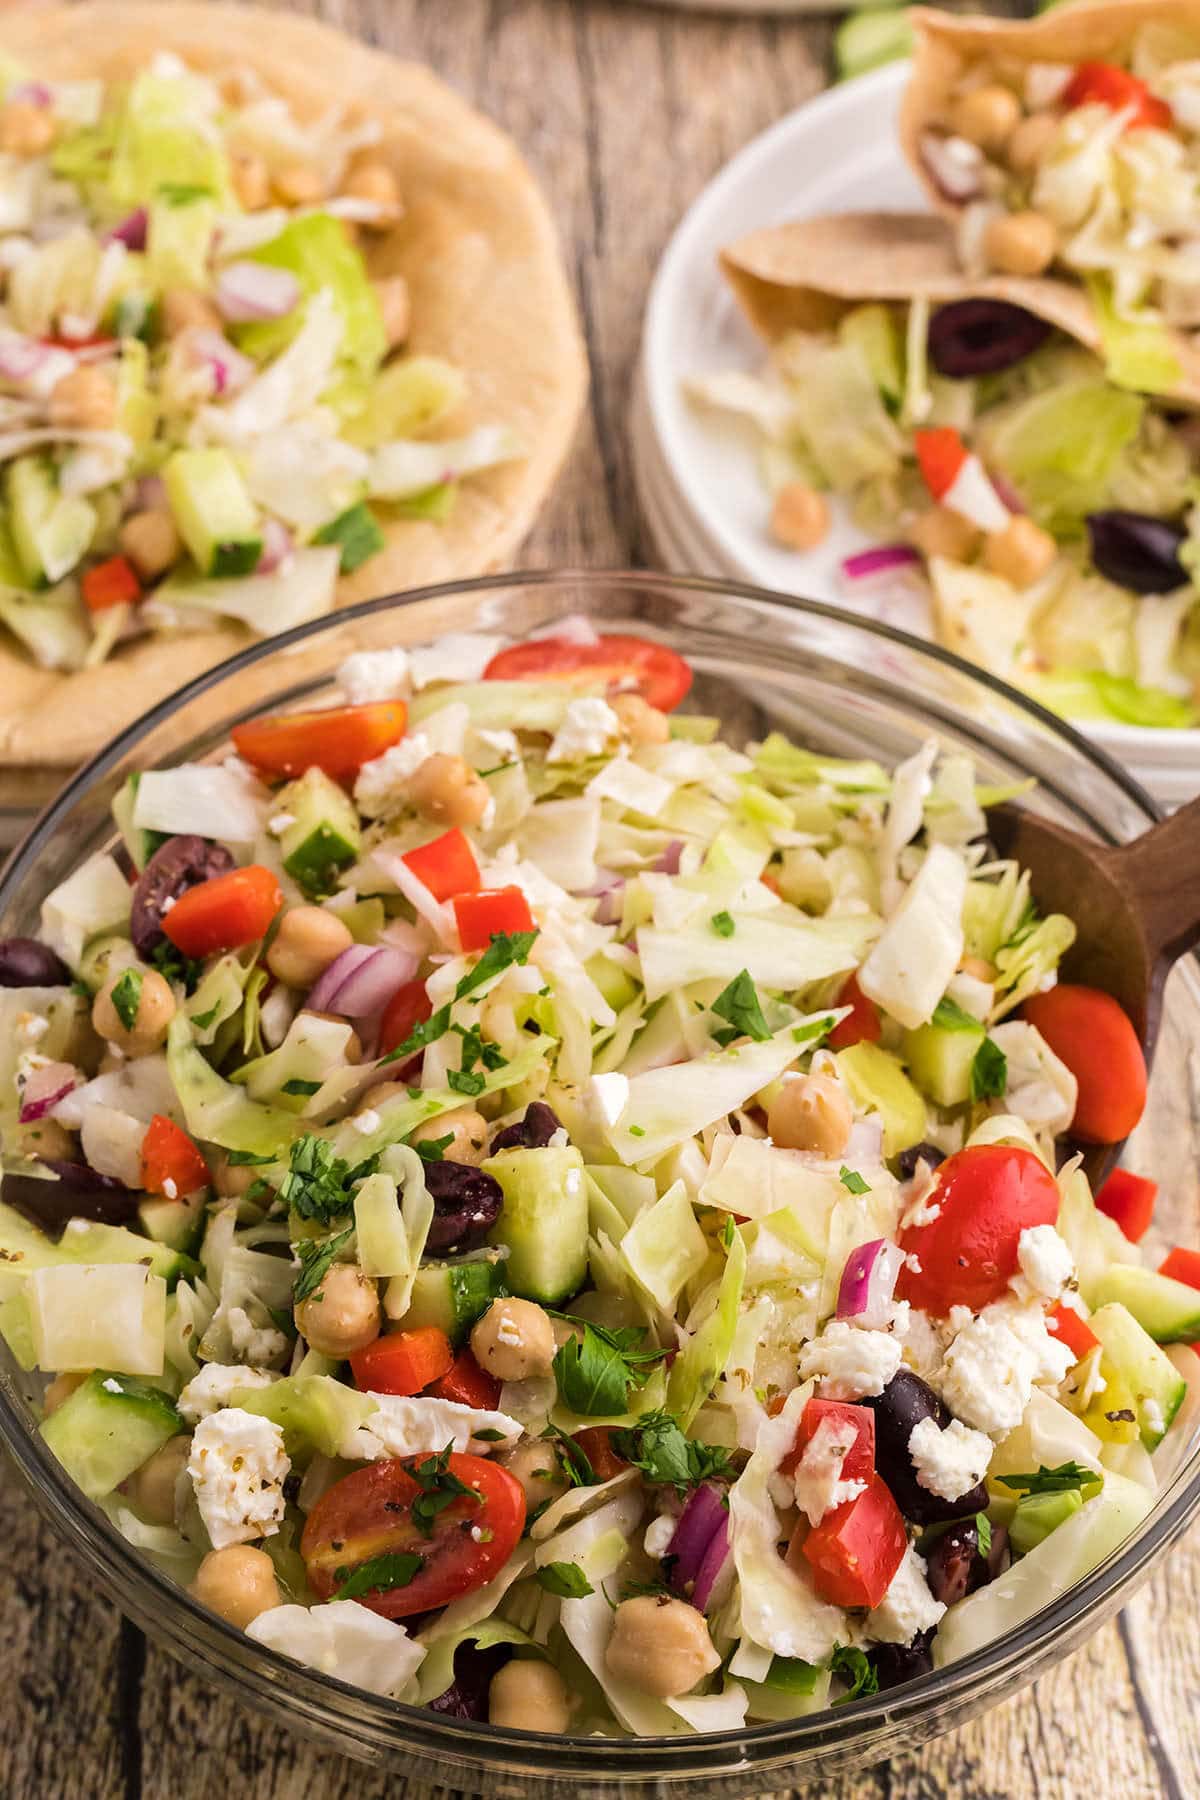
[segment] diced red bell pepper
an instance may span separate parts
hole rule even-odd
[[[1139,1242],[1151,1225],[1158,1192],[1157,1183],[1123,1168],[1115,1168],[1101,1186],[1095,1197],[1097,1209],[1116,1222],[1130,1242]]]
[[[526,897],[518,886],[457,895],[453,902],[463,952],[487,950],[493,936],[531,931],[536,928]]]
[[[939,502],[952,486],[968,457],[969,453],[958,430],[948,425],[915,430],[913,435],[915,453],[922,477],[931,496]]]
[[[404,854],[402,860],[438,901],[445,902],[463,894],[479,891],[481,881],[480,872],[472,847],[462,831],[454,828],[428,843]]]
[[[386,1333],[349,1358],[356,1386],[362,1391],[402,1395],[416,1395],[447,1374],[454,1364],[453,1349],[445,1332],[433,1325]]]
[[[403,738],[407,723],[407,708],[402,701],[370,702],[326,710],[266,716],[232,728],[231,737],[240,756],[269,778],[298,777],[315,766],[336,781],[354,777],[363,764],[377,758]]]
[[[861,1405],[810,1397],[802,1411],[793,1447],[780,1463],[780,1473],[789,1478],[794,1473],[806,1449],[822,1423],[828,1421],[834,1424],[851,1426],[857,1435],[843,1462],[840,1478],[844,1480],[867,1479],[875,1470],[875,1416],[870,1408]]]
[[[1171,129],[1173,116],[1168,104],[1152,94],[1144,81],[1118,66],[1102,62],[1084,62],[1077,67],[1063,94],[1064,105],[1072,108],[1091,103],[1102,104],[1114,111],[1134,110],[1126,129],[1148,128]]]
[[[1099,1346],[1100,1340],[1079,1313],[1066,1304],[1061,1303],[1050,1310],[1047,1316],[1047,1328],[1070,1350],[1077,1363]]]
[[[495,1410],[499,1403],[501,1384],[478,1364],[469,1348],[464,1348],[457,1356],[447,1371],[433,1382],[428,1391],[432,1396],[480,1410]]]
[[[191,1138],[167,1116],[155,1114],[148,1126],[141,1145],[141,1184],[146,1191],[172,1198],[182,1198],[208,1186],[210,1177],[206,1162]]]
[[[82,597],[90,612],[99,612],[114,606],[136,602],[142,595],[142,585],[132,564],[123,555],[116,555],[86,569],[81,582]]]
[[[1160,1266],[1159,1272],[1165,1276],[1200,1290],[1200,1251],[1176,1245],[1168,1254]]]
[[[852,1608],[875,1608],[882,1601],[904,1557],[908,1541],[903,1517],[888,1487],[877,1474],[870,1475],[864,1492],[832,1510],[804,1538],[800,1551],[810,1567],[814,1584],[822,1597],[834,1604]]]
[[[605,1426],[588,1427],[573,1435],[574,1441],[587,1458],[599,1482],[608,1481],[630,1466],[625,1459],[618,1454],[613,1446],[613,1428]]]
[[[877,1043],[881,1036],[882,1026],[879,1008],[861,991],[856,974],[851,974],[840,990],[836,1003],[840,1007],[850,1007],[850,1012],[835,1026],[828,1039],[829,1046],[835,1050],[843,1050],[861,1042]]]
[[[401,985],[390,998],[384,1010],[381,1020],[377,1049],[380,1057],[389,1055],[410,1037],[415,1026],[431,1018],[433,1008],[424,979],[417,977]]]
[[[184,892],[162,919],[165,935],[187,956],[198,959],[237,948],[262,938],[283,903],[283,894],[274,873],[261,865],[249,865],[209,879]]]

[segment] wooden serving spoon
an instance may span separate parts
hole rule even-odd
[[[1164,983],[1175,961],[1200,943],[1200,801],[1199,797],[1133,841],[1115,848],[1099,845],[1062,826],[1007,803],[988,813],[989,833],[1001,855],[1012,858],[1030,872],[1032,893],[1042,913],[1061,912],[1074,921],[1078,933],[1060,971],[1066,980],[1103,989],[1120,1003],[1138,1031],[1149,1066],[1153,1057],[1160,1024]],[[1094,1184],[1113,1163],[1122,1146],[1089,1146],[1084,1159]]]

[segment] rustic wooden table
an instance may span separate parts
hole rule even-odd
[[[589,0],[316,0],[310,10],[389,49],[426,60],[517,136],[550,192],[578,293],[592,359],[593,403],[569,466],[528,545],[527,565],[647,563],[655,559],[635,499],[628,435],[631,389],[646,287],[674,223],[713,173],[748,139],[826,83],[832,21],[737,20]],[[430,1800],[448,1791],[377,1774],[323,1754],[224,1698],[141,1638],[90,1588],[10,1474],[0,1470],[0,1540],[10,1548],[0,1567],[0,1794],[7,1800],[190,1800],[216,1793],[249,1800],[373,1800],[384,1795]],[[823,1800],[1107,1800],[1184,1800],[1200,1794],[1200,1735],[1194,1711],[1200,1664],[1194,1622],[1200,1614],[1200,1544],[1192,1540],[1113,1625],[1036,1687],[964,1730],[869,1774],[821,1784]],[[1180,1075],[1181,1143],[1200,1097],[1185,1095]]]

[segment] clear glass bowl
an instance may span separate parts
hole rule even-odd
[[[633,574],[548,573],[469,582],[371,602],[253,648],[182,690],[129,729],[74,779],[32,831],[0,881],[0,934],[36,930],[40,900],[82,857],[112,838],[109,803],[127,773],[219,751],[232,725],[263,707],[300,705],[328,693],[337,665],[351,650],[417,643],[451,630],[499,631],[519,637],[573,613],[670,643],[688,656],[697,676],[688,707],[721,715],[734,742],[760,736],[775,725],[823,753],[899,761],[930,733],[976,757],[983,781],[1038,780],[1026,803],[1108,844],[1126,840],[1153,822],[1154,806],[1134,783],[1081,736],[992,679],[931,646],[830,608],[710,581]],[[0,1435],[36,1497],[105,1592],[164,1647],[278,1719],[340,1753],[454,1787],[505,1797],[557,1789],[572,1796],[657,1794],[693,1783],[695,1793],[741,1795],[789,1786],[808,1775],[878,1762],[944,1732],[1008,1696],[1068,1654],[1124,1603],[1200,1509],[1200,1447],[1194,1442],[1142,1527],[1109,1561],[1021,1629],[957,1664],[891,1692],[802,1720],[689,1739],[549,1738],[446,1718],[365,1694],[265,1650],[200,1607],[141,1557],[76,1490],[41,1443],[31,1405],[41,1379],[22,1374],[5,1352],[0,1377]],[[1200,1157],[1187,1090],[1188,1049],[1200,1042],[1200,966],[1191,958],[1170,980],[1148,1111],[1135,1147],[1136,1166],[1163,1184],[1157,1229],[1167,1241],[1200,1241]]]

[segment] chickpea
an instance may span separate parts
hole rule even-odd
[[[691,1691],[702,1677],[720,1666],[720,1657],[713,1646],[703,1614],[683,1600],[653,1595],[639,1595],[622,1602],[616,1609],[613,1632],[604,1657],[610,1673],[659,1699],[668,1699]]]
[[[169,984],[157,970],[143,969],[137,971],[125,970],[113,975],[96,994],[92,1009],[92,1023],[97,1033],[130,1057],[144,1056],[162,1045],[176,1010],[175,999]],[[126,1028],[112,1000],[113,989],[132,973],[141,973],[141,982],[132,1027]]]
[[[273,1564],[267,1552],[250,1545],[239,1544],[212,1551],[205,1556],[198,1569],[190,1591],[198,1601],[243,1631],[261,1614],[282,1604]]]
[[[287,205],[300,206],[312,204],[324,198],[324,184],[317,172],[309,166],[297,163],[283,166],[272,174],[272,183],[276,196]]]
[[[11,1127],[11,1148],[15,1154],[41,1160],[76,1160],[71,1136],[59,1122],[48,1116],[34,1121]],[[9,1144],[9,1131],[6,1127],[4,1143]]]
[[[668,741],[670,734],[669,722],[665,714],[637,694],[618,694],[611,700],[610,705],[620,722],[623,734],[634,744],[661,744]]]
[[[989,535],[984,547],[984,560],[989,569],[1018,588],[1024,589],[1040,579],[1052,565],[1058,553],[1054,539],[1025,514],[1013,516],[1002,531]]]
[[[379,305],[389,349],[393,349],[403,344],[409,336],[411,320],[411,307],[408,283],[403,275],[395,275],[376,280],[373,284]]]
[[[55,385],[50,395],[48,411],[51,424],[57,428],[77,430],[109,430],[113,425],[116,409],[115,391],[111,383],[97,366],[81,365],[62,377]]]
[[[963,956],[959,966],[962,973],[983,982],[994,983],[997,972],[995,965],[989,960],[972,955]]]
[[[549,1440],[530,1439],[520,1443],[499,1459],[502,1465],[520,1484],[526,1498],[527,1508],[530,1513],[547,1501],[556,1499],[568,1490],[569,1484],[562,1472],[554,1446]]]
[[[191,1442],[189,1434],[179,1434],[172,1438],[134,1472],[128,1482],[128,1493],[135,1506],[152,1524],[171,1524],[175,1518],[175,1498],[178,1479],[187,1464]]]
[[[266,164],[261,157],[253,153],[243,153],[235,157],[232,172],[233,186],[240,205],[247,211],[257,211],[266,207],[270,199],[270,175]]]
[[[815,1152],[826,1157],[835,1157],[845,1149],[853,1123],[853,1113],[850,1100],[838,1082],[829,1076],[812,1074],[785,1080],[768,1110],[768,1132],[778,1147]]]
[[[1053,263],[1057,248],[1057,234],[1053,223],[1043,215],[1032,210],[999,215],[990,220],[984,231],[983,242],[984,255],[990,267],[1003,273],[1021,276],[1041,275]]]
[[[453,1140],[443,1151],[444,1158],[457,1163],[476,1165],[481,1162],[486,1153],[488,1130],[486,1122],[475,1107],[464,1107],[449,1111],[420,1124],[410,1132],[408,1142],[412,1144],[442,1139],[449,1134]]]
[[[20,157],[29,158],[39,156],[49,149],[57,134],[56,120],[50,110],[25,101],[13,101],[6,105],[0,113],[0,151]]]
[[[960,136],[990,152],[1001,150],[1021,120],[1022,108],[1015,94],[1006,87],[994,83],[975,88],[960,97],[953,108],[953,130]]]
[[[379,1335],[381,1318],[378,1292],[375,1282],[364,1276],[355,1264],[342,1263],[332,1266],[319,1288],[295,1308],[295,1324],[313,1350],[340,1361],[373,1342]]]
[[[1057,114],[1043,111],[1034,113],[1021,120],[1012,133],[1005,148],[1005,156],[1010,167],[1019,174],[1031,174],[1042,161],[1059,131],[1060,120]]]
[[[351,1027],[344,1051],[345,1058],[348,1064],[357,1065],[362,1061],[363,1047],[357,1032]],[[350,1022],[344,1018],[334,1013],[304,1009],[299,1016],[323,1020],[344,1025]]]
[[[169,337],[175,337],[187,330],[196,329],[220,330],[222,326],[221,317],[213,301],[203,294],[193,289],[178,287],[165,290],[162,297],[162,317],[164,333]]]
[[[421,815],[432,822],[452,827],[468,827],[478,825],[485,816],[491,798],[487,785],[462,757],[436,752],[419,766],[411,778],[409,789],[412,804]]]
[[[182,542],[170,511],[156,508],[133,513],[121,525],[118,537],[120,547],[144,581],[152,581],[176,563],[182,555]]]
[[[978,529],[967,520],[945,507],[935,506],[920,515],[909,528],[909,538],[914,545],[926,558],[941,557],[954,561],[963,562],[970,559],[978,545],[980,535]]]
[[[218,1151],[215,1156],[212,1165],[212,1182],[217,1194],[226,1199],[242,1198],[262,1174],[262,1169],[251,1164],[231,1164],[225,1151]]]
[[[812,549],[826,538],[830,525],[829,506],[823,495],[805,483],[797,481],[785,484],[776,494],[771,512],[770,527],[772,536],[785,547],[801,551]]]
[[[398,217],[401,211],[399,189],[393,172],[387,165],[377,160],[360,162],[349,173],[343,185],[343,192],[348,196],[372,202],[388,213],[390,219],[379,221],[381,226]]]
[[[271,973],[288,987],[308,989],[335,959],[354,942],[353,937],[343,920],[322,907],[311,905],[299,905],[285,912],[278,932],[267,953],[266,962]]]
[[[43,1396],[43,1417],[48,1418],[66,1401],[87,1378],[87,1372],[65,1372],[56,1376],[48,1385]]]
[[[502,1667],[492,1679],[488,1696],[488,1717],[491,1724],[509,1728],[543,1732],[565,1732],[569,1724],[572,1700],[562,1676],[547,1662],[531,1659],[514,1659]]]
[[[517,1381],[550,1372],[556,1349],[553,1322],[543,1308],[527,1300],[512,1298],[495,1300],[473,1329],[470,1338],[471,1350],[479,1365],[501,1381]]]

